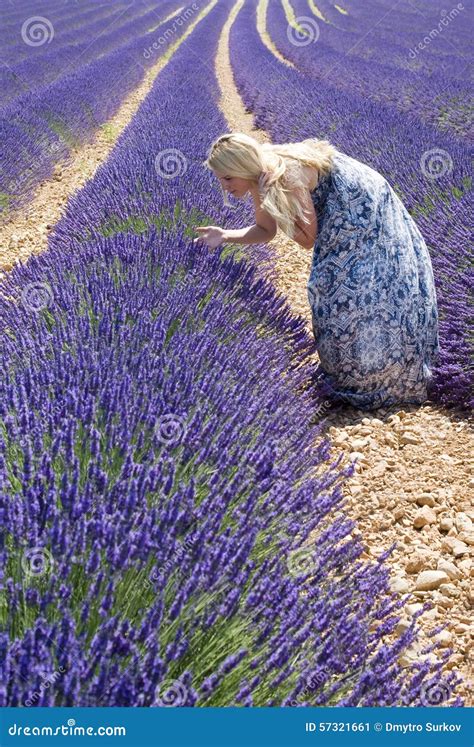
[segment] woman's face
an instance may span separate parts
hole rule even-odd
[[[233,177],[227,174],[224,174],[213,171],[216,177],[219,181],[223,190],[231,194],[236,198],[243,198],[255,183],[253,180],[237,177]]]

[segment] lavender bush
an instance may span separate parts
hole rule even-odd
[[[3,95],[2,104],[10,103],[15,97],[27,90],[31,92],[81,68],[100,57],[121,47],[138,36],[142,36],[161,23],[167,15],[178,9],[178,2],[161,3],[158,7],[155,1],[144,4],[133,4],[124,7],[120,4],[116,4],[116,8],[111,14],[111,9],[103,10],[100,19],[94,18],[62,19],[61,23],[51,21],[54,35],[51,42],[36,46],[30,46],[22,39],[22,20],[29,18],[24,11],[20,20],[11,27],[11,39],[17,43],[1,49],[0,56],[9,65],[1,70]],[[43,7],[42,11],[49,18],[49,10]],[[25,29],[23,35],[28,37]]]
[[[2,554],[6,573],[6,597],[1,638],[5,664],[2,705],[162,705],[170,700],[177,705],[371,704],[420,702],[420,681],[438,683],[438,671],[427,660],[409,678],[396,659],[414,637],[415,626],[390,647],[383,640],[399,619],[393,613],[402,605],[387,596],[388,568],[358,562],[362,546],[348,535],[354,524],[346,519],[328,520],[342,498],[338,464],[328,464],[328,443],[322,439],[318,451],[311,447],[320,426],[309,423],[310,394],[297,393],[304,376],[295,370],[309,344],[301,324],[280,307],[271,287],[256,281],[247,264],[194,250],[182,237],[163,232],[141,239],[129,236],[74,245],[74,259],[54,252],[14,271],[3,290],[17,301],[2,301],[2,357],[7,367],[1,382],[1,477],[5,531]],[[443,687],[454,687],[457,678],[452,672]],[[319,683],[307,693],[308,678]],[[43,686],[47,678],[55,678],[54,687]]]
[[[292,8],[307,36],[289,27],[281,4],[271,4],[268,16],[268,30],[278,49],[302,71],[316,80],[332,85],[339,91],[354,92],[363,97],[409,114],[417,120],[461,138],[472,132],[472,96],[468,66],[460,64],[460,57],[468,59],[471,45],[470,20],[472,13],[467,4],[456,3],[447,10],[443,4],[425,0],[416,4],[405,3],[395,6],[384,0],[373,0],[367,3],[351,2],[346,3],[347,15],[341,14],[328,4],[323,12],[325,21],[312,14],[305,0],[292,0]]]
[[[156,32],[136,35],[129,41],[122,43],[121,36],[117,34],[116,48],[92,61],[62,75],[46,86],[35,87],[17,97],[0,111],[0,138],[4,147],[0,175],[0,216],[8,216],[8,211],[25,203],[38,183],[52,175],[54,164],[67,158],[72,149],[90,140],[100,125],[106,122],[114,115],[125,96],[139,84],[148,68],[157,62],[177,39],[176,33],[165,36],[166,24],[164,24],[162,41],[151,56],[145,56],[146,47],[156,38]],[[140,26],[154,26],[176,8],[177,2],[166,2],[144,20],[139,21]],[[184,16],[178,32],[183,33],[197,15],[195,11]],[[128,39],[129,31],[127,26],[122,34],[124,39]],[[104,50],[111,42],[106,37],[103,43]],[[95,44],[90,44],[90,53],[94,54],[95,49]]]

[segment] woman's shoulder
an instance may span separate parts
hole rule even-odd
[[[311,192],[315,190],[319,182],[319,173],[317,168],[291,159],[287,165],[286,173],[288,186],[297,189],[307,189]]]

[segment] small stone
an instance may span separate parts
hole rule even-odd
[[[417,495],[416,501],[418,505],[422,506],[426,505],[431,507],[435,506],[435,500],[433,495],[429,493],[421,493],[418,497]]]
[[[390,433],[385,433],[383,437],[384,443],[388,445],[393,447],[398,446],[398,441],[396,437],[392,434]]]
[[[439,526],[440,531],[450,531],[453,527],[453,521],[451,518],[444,516],[445,517],[440,517],[438,526]]]
[[[472,565],[472,561],[468,558],[467,558],[460,561],[458,561],[457,565],[462,573],[467,576],[472,575],[474,575],[474,566]]]
[[[455,564],[446,560],[443,559],[439,560],[436,569],[444,572],[452,579],[458,579],[462,577],[461,571],[457,568]]]
[[[459,667],[464,661],[464,656],[461,654],[455,654],[450,657],[448,663],[447,661],[446,667],[449,669],[455,667]]]
[[[417,573],[421,571],[426,565],[429,559],[429,555],[425,553],[415,552],[410,558],[405,565],[405,569],[407,573]]]
[[[401,618],[399,622],[397,624],[395,628],[395,632],[397,635],[401,635],[410,627],[411,623],[409,619],[407,618]]]
[[[449,647],[452,643],[453,639],[452,635],[448,630],[444,629],[438,634],[434,637],[435,641],[439,643],[443,647]]]
[[[372,418],[370,422],[371,425],[374,426],[379,427],[384,425],[383,421],[377,418]]]
[[[415,445],[420,443],[420,438],[419,440],[418,436],[413,433],[406,431],[399,435],[399,442],[402,444],[411,444]]]
[[[375,465],[371,471],[371,475],[375,477],[378,477],[384,474],[388,467],[388,463],[384,460],[379,460]]]
[[[439,592],[444,596],[453,597],[459,597],[461,592],[457,589],[455,585],[451,583],[444,583],[439,586]]]
[[[467,514],[463,512],[458,512],[455,517],[455,524],[458,532],[470,532],[473,528],[473,523]]]
[[[412,603],[414,604],[410,604],[406,605],[405,609],[408,615],[412,616],[418,612],[422,609],[423,605],[419,603]]]
[[[438,607],[445,608],[452,608],[454,605],[454,600],[451,599],[447,597],[442,597],[437,601]]]
[[[367,439],[354,439],[351,444],[354,452],[358,452],[362,449],[368,444]]]
[[[427,571],[422,571],[417,578],[415,586],[416,590],[423,591],[428,591],[437,589],[441,584],[449,582],[449,576],[443,571],[433,571],[429,570]]]
[[[454,631],[461,634],[470,631],[470,626],[467,624],[463,623],[459,623],[454,627]]]
[[[401,577],[395,577],[390,580],[389,585],[391,591],[399,593],[406,593],[410,591],[410,586],[409,582],[405,579]]]
[[[452,553],[455,557],[459,557],[463,555],[468,552],[468,547],[464,542],[457,540],[455,540],[452,547]]]
[[[427,525],[436,523],[437,519],[435,512],[431,511],[433,510],[427,506],[423,506],[421,509],[416,512],[413,522],[413,526],[416,528],[421,528]]]
[[[466,543],[468,545],[474,545],[474,531],[464,531],[460,532],[457,539],[462,542]]]

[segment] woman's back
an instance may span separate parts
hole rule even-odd
[[[372,168],[341,152],[336,152],[332,171],[321,178],[317,186],[311,193],[318,220],[318,236],[314,247],[312,271],[308,283],[308,294],[313,316],[313,328],[322,366],[339,396],[359,407],[370,408],[389,404],[396,401],[423,402],[427,395],[426,386],[430,377],[432,360],[438,352],[437,307],[431,263],[426,245],[417,226],[385,178]]]

